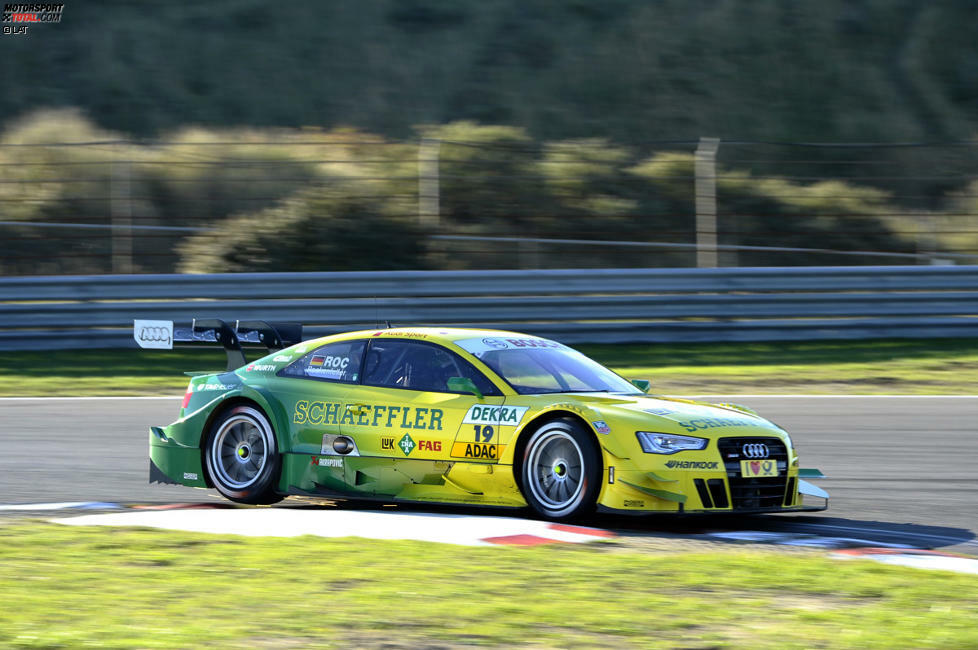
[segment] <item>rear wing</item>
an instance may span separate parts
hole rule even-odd
[[[302,325],[298,323],[270,323],[263,321],[234,321],[233,325],[219,319],[193,319],[189,326],[174,325],[174,321],[134,320],[133,337],[139,347],[149,349],[172,349],[176,347],[195,347],[203,345],[221,345],[226,352],[228,361],[227,370],[232,371],[247,364],[243,349],[259,348],[271,352],[297,344],[302,340]]]

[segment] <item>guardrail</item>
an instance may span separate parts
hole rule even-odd
[[[162,319],[188,323],[193,318],[292,320],[304,323],[307,337],[346,330],[381,326],[387,320],[396,326],[423,325],[481,326],[523,331],[572,343],[726,341],[857,338],[978,336],[978,266],[889,266],[881,267],[797,267],[773,268],[532,270],[506,271],[428,271],[177,275],[48,276],[0,279],[0,349],[99,347],[132,347],[132,319]]]

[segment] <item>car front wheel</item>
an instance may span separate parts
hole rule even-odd
[[[602,470],[599,450],[596,442],[588,431],[577,422],[569,419],[559,419],[544,424],[532,434],[525,448],[522,459],[521,480],[524,496],[531,508],[539,514],[550,519],[568,519],[590,512],[594,507],[598,495]]]
[[[248,406],[235,406],[219,416],[210,429],[205,454],[207,470],[216,489],[227,498],[237,502],[253,504],[267,504],[279,501],[282,497],[273,492],[280,468],[280,460],[273,430],[265,415],[258,409]]]

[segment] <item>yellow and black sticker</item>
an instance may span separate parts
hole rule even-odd
[[[504,445],[477,443],[456,442],[453,446],[451,457],[469,458],[491,460],[498,460],[500,451]]]

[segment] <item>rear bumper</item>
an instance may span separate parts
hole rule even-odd
[[[149,442],[149,454],[150,458],[149,477],[149,483],[179,484],[187,486],[204,488],[208,487],[203,469],[201,450],[197,447],[186,447],[179,444],[171,437],[166,436],[167,429],[161,429],[154,427],[150,429]]]

